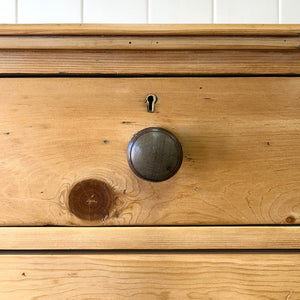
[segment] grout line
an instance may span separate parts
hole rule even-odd
[[[211,0],[212,2],[212,24],[214,24],[214,14],[215,0]]]
[[[17,25],[18,23],[18,0],[15,0],[15,21]]]
[[[216,9],[217,5],[216,0],[212,0],[213,2],[213,16],[212,21],[213,19],[213,24],[216,24],[217,22],[217,14]]]
[[[282,24],[281,14],[282,4],[281,0],[278,0],[278,24]]]
[[[81,0],[81,23],[83,23],[83,14],[84,4],[83,0]]]

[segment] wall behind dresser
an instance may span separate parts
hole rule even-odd
[[[285,23],[286,24],[296,24],[300,23],[300,0],[0,0],[0,23],[18,23],[22,24],[29,23],[246,23],[269,24]]]

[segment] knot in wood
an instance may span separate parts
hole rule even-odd
[[[71,190],[69,196],[69,207],[70,211],[78,217],[82,219],[89,220],[98,220],[100,221],[106,219],[109,214],[111,208],[113,204],[113,199],[114,199],[112,190],[109,185],[102,181],[94,179],[89,179],[77,183]]]

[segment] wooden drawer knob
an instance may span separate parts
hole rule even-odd
[[[181,145],[177,138],[170,132],[165,129],[157,127],[151,127],[139,131],[131,140],[128,147],[127,154],[128,163],[132,171],[139,177],[146,180],[157,182],[166,180],[173,176],[179,169],[182,162],[183,154]]]

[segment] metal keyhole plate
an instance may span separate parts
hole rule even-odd
[[[147,105],[147,111],[151,113],[153,113],[155,110],[155,104],[157,103],[158,99],[158,97],[157,96],[153,94],[149,94],[148,96],[147,94],[145,101]]]

